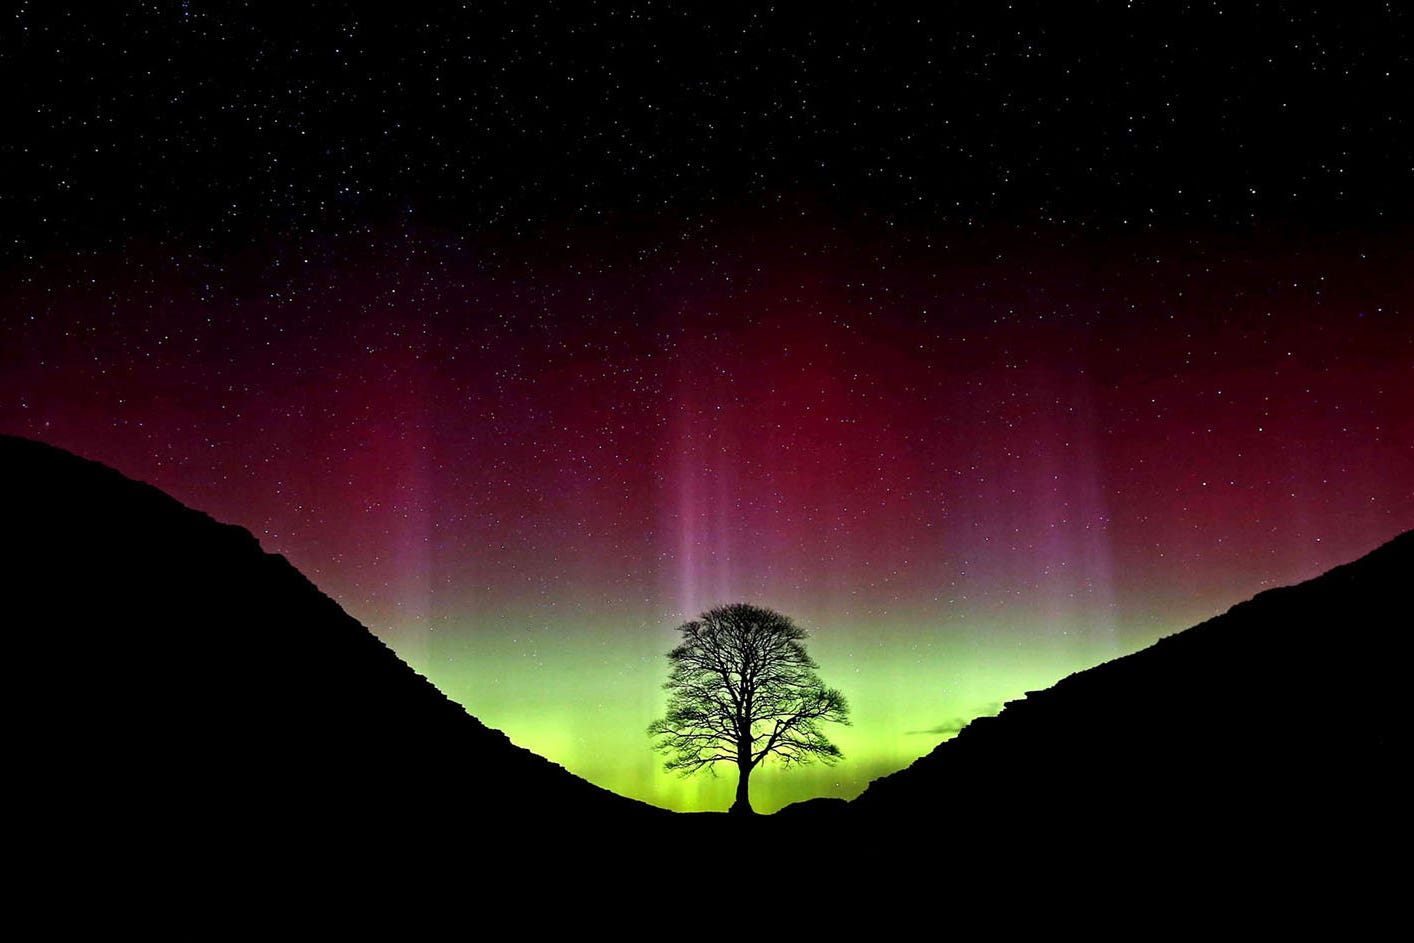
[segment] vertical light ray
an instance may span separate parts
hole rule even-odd
[[[674,450],[676,458],[671,489],[676,496],[676,512],[672,523],[677,535],[676,580],[673,594],[679,611],[686,618],[699,610],[699,586],[701,533],[698,495],[701,464],[700,450],[690,425],[683,417],[688,408],[685,404],[678,404]]]

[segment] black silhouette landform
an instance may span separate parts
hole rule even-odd
[[[388,847],[453,845],[482,862],[515,853],[578,875],[617,853],[652,861],[654,850],[683,848],[686,835],[700,860],[751,855],[763,835],[856,875],[880,877],[887,862],[974,862],[983,851],[1004,862],[1057,853],[1069,862],[1106,855],[1127,869],[1135,861],[1216,860],[1215,848],[1334,867],[1331,849],[1364,852],[1385,842],[1406,801],[1403,683],[1414,572],[1414,531],[1306,583],[1266,592],[1186,631],[1009,703],[997,717],[978,719],[905,770],[877,780],[855,801],[813,800],[743,824],[723,815],[674,815],[593,786],[486,727],[442,694],[278,555],[266,554],[248,531],[221,523],[109,468],[37,442],[0,435],[0,469],[5,487],[10,644],[12,806],[52,854],[71,855],[98,847],[165,849],[175,862],[232,862],[231,847],[263,847],[266,856],[387,855]]]
[[[520,840],[581,825],[601,828],[670,814],[609,792],[514,744],[447,698],[280,556],[264,552],[249,531],[223,524],[107,467],[35,441],[0,436],[0,461],[7,498],[6,539],[13,552],[6,593],[23,614],[8,628],[24,656],[11,661],[12,681],[28,687],[25,714],[12,718],[11,774],[56,831],[91,845],[100,835],[158,845],[214,845],[229,841],[329,848],[329,841],[361,847],[456,834],[459,843],[495,847],[497,834],[514,828]]]
[[[977,719],[906,769],[874,781],[850,806],[853,812],[935,825],[962,809],[981,810],[1020,834],[1106,834],[1128,841],[1149,842],[1157,835],[1179,842],[1286,837],[1360,841],[1386,828],[1407,797],[1403,758],[1409,742],[1405,721],[1406,638],[1414,627],[1409,595],[1414,588],[1414,535],[1411,530],[1357,560],[1297,585],[1266,591],[1218,616],[1133,654],[1084,670],[1007,704],[997,716]]]

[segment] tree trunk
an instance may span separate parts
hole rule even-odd
[[[741,815],[750,815],[754,813],[749,800],[749,779],[752,768],[752,741],[743,735],[737,742],[737,762],[739,775],[735,800],[728,812]]]
[[[749,802],[749,779],[751,768],[749,763],[739,763],[739,777],[736,792],[735,800],[729,811],[731,814],[750,815],[755,814]]]

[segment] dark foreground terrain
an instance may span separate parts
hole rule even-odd
[[[1360,885],[1367,911],[1386,899],[1378,860],[1401,845],[1407,787],[1397,757],[1408,753],[1402,699],[1414,558],[1414,532],[1305,584],[1268,592],[1145,650],[1072,676],[971,725],[907,769],[876,781],[853,803],[814,801],[745,822],[718,815],[675,815],[611,794],[516,746],[450,701],[293,568],[239,527],[222,524],[110,469],[36,442],[0,436],[7,514],[11,719],[9,764],[17,843],[35,881],[103,878],[104,886],[202,887],[219,901],[238,888],[259,899],[312,875],[357,874],[378,881],[475,888],[485,906],[500,889],[555,895],[601,888],[600,903],[641,899],[654,912],[711,901],[725,887],[756,896],[835,891],[854,907],[925,893],[940,903],[1066,888],[1066,894],[1184,887],[1203,899],[1309,886]]]

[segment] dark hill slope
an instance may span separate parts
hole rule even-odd
[[[1404,798],[1404,774],[1395,774],[1410,742],[1406,729],[1407,637],[1414,626],[1410,600],[1414,587],[1414,533],[1410,531],[1358,560],[1296,586],[1267,591],[1225,613],[1136,653],[1075,674],[1007,705],[998,716],[975,721],[905,770],[875,781],[850,807],[855,814],[901,818],[956,830],[1155,832],[1196,837],[1248,829],[1306,834],[1313,830],[1378,829]]]
[[[113,827],[147,839],[219,834],[244,838],[337,832],[355,835],[450,834],[493,846],[502,828],[514,827],[522,841],[539,826],[653,820],[660,812],[595,787],[484,726],[419,675],[280,556],[264,553],[248,531],[216,521],[104,466],[32,441],[0,436],[0,473],[6,497],[5,537],[14,558],[5,574],[12,699],[21,709],[10,754],[11,780],[30,796],[33,811],[79,829]]]

